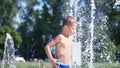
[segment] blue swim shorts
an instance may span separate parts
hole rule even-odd
[[[70,64],[61,63],[63,62],[59,62],[57,63],[59,68],[70,68],[69,65]]]

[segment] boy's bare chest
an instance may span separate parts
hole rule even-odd
[[[65,47],[71,47],[72,45],[72,40],[70,39],[65,39],[67,38],[61,40],[61,42],[62,46]]]

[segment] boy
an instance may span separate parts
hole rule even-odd
[[[56,38],[51,41],[45,46],[45,50],[47,55],[50,60],[51,64],[52,64],[53,68],[69,68],[69,62],[71,58],[71,54],[72,44],[72,38],[73,40],[72,35],[73,34],[75,29],[77,25],[75,20],[72,16],[68,16],[64,18],[62,24],[62,29],[61,33],[56,36]],[[55,45],[56,47],[56,59],[54,58],[53,57],[50,50],[51,47]]]

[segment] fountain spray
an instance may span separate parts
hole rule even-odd
[[[3,57],[2,66],[1,68],[16,68],[15,63],[15,55],[14,42],[12,36],[8,33],[7,32],[6,36],[4,49],[4,53]]]

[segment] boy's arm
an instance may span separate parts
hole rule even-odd
[[[55,62],[55,60],[52,55],[50,49],[51,47],[55,45],[59,42],[60,42],[60,35],[57,36],[57,37],[48,43],[45,47],[45,51],[47,55],[50,60],[50,61]]]
[[[51,48],[54,44],[55,46],[55,41],[53,40],[49,42],[45,47],[45,51],[47,55],[51,62],[53,59],[54,59],[51,53],[50,47]]]

